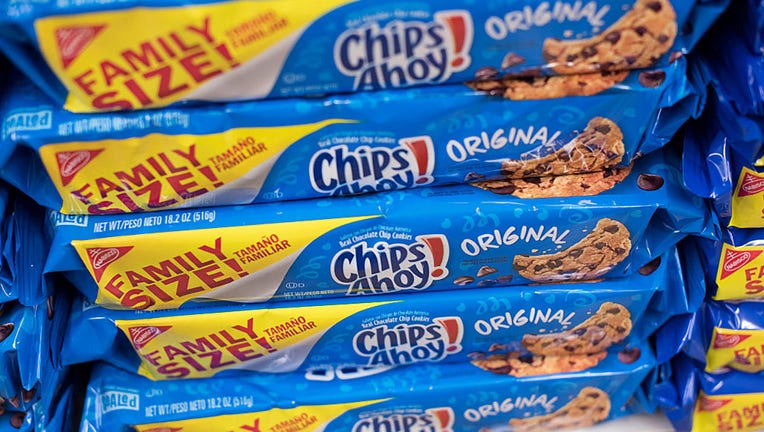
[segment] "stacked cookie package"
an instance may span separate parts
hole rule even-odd
[[[78,426],[39,422],[27,430],[158,431],[535,431],[586,427],[629,414],[655,411],[668,355],[683,348],[676,344],[656,350],[655,339],[696,315],[706,291],[698,242],[718,242],[715,220],[704,200],[686,187],[680,152],[669,143],[688,120],[701,117],[709,74],[687,54],[730,1],[615,0],[608,2],[501,0],[485,4],[455,0],[409,2],[360,0],[199,1],[177,0],[38,1],[14,0],[1,5],[0,49],[12,62],[1,101],[0,179],[36,202],[29,210],[47,208],[34,250],[48,254],[36,270],[39,291],[69,306],[52,347],[54,370],[88,367],[89,379]]]
[[[689,124],[685,136],[683,161],[685,182],[695,193],[707,198],[719,222],[717,239],[705,239],[698,242],[709,286],[707,298],[702,307],[694,314],[675,319],[665,329],[667,339],[683,340],[681,354],[673,360],[672,385],[659,391],[667,405],[666,410],[678,429],[697,431],[755,431],[764,427],[760,413],[764,398],[764,369],[761,362],[764,327],[764,289],[761,256],[764,237],[764,220],[762,216],[762,170],[764,134],[764,112],[759,92],[763,85],[761,40],[764,4],[751,0],[729,11],[711,31],[699,50],[698,69],[708,87],[707,107],[700,119]]]

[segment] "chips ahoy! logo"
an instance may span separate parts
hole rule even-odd
[[[376,415],[364,418],[358,421],[353,427],[352,432],[453,432],[454,418],[455,418],[453,410],[448,407],[441,407],[428,409],[421,413]]]
[[[446,265],[449,254],[449,248],[445,236],[433,234],[417,236],[414,243],[389,243],[381,241],[369,246],[365,240],[339,251],[333,258],[331,264],[332,277],[335,282],[348,286],[347,295],[357,295],[387,293],[405,290],[421,290],[430,286],[433,281],[445,278],[449,274]]]
[[[459,317],[440,317],[434,319],[429,323],[403,323],[390,328],[385,324],[359,331],[354,337],[353,342],[354,351],[359,355],[369,359],[368,366],[395,366],[427,361],[432,362],[440,361],[449,355],[455,354],[461,351],[461,343],[463,336],[463,323]],[[415,319],[418,317],[409,317]]]
[[[310,160],[310,178],[313,189],[318,192],[335,196],[341,195],[367,193],[400,189],[429,184],[433,181],[434,157],[433,143],[429,136],[406,138],[399,140],[399,146],[395,148],[360,146],[351,151],[346,145],[340,145],[318,151]]]
[[[471,16],[467,11],[455,10],[435,13],[432,22],[394,20],[381,27],[376,21],[360,27],[347,30],[337,39],[334,49],[335,64],[340,72],[355,79],[354,88],[373,89],[409,86],[420,83],[432,83],[443,82],[455,72],[463,71],[471,64],[469,54],[472,44],[474,28]]]

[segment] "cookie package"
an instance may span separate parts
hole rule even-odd
[[[672,422],[676,430],[696,432],[718,432],[722,431],[753,432],[761,430],[764,425],[764,417],[761,412],[764,401],[764,393],[755,391],[764,388],[764,373],[749,373],[733,370],[708,373],[703,371],[703,365],[693,361],[686,356],[679,356],[672,361],[670,372],[671,379],[661,382],[656,391],[662,409]]]
[[[708,89],[704,112],[697,121],[689,120],[684,140],[683,170],[687,186],[694,192],[713,201],[722,224],[742,228],[759,228],[764,226],[762,198],[764,190],[764,110],[760,95],[764,88],[764,65],[761,55],[753,55],[743,45],[737,24],[728,21],[713,29],[708,45],[692,63],[689,69],[698,69],[698,82],[705,82]]]
[[[502,79],[508,76],[526,77],[578,73],[599,73],[665,65],[672,59],[687,53],[730,0],[614,0],[606,2],[515,0],[470,3],[458,0],[392,1],[381,4],[372,0],[329,0],[318,3],[301,0],[244,2],[161,0],[147,6],[136,0],[92,2],[7,3],[0,25],[0,49],[53,98],[73,112],[155,108],[190,101],[215,102],[298,96],[406,87],[417,85]],[[138,28],[130,24],[137,22],[147,23]]]
[[[721,228],[718,239],[705,238],[697,240],[704,262],[704,266],[709,284],[709,296],[715,300],[756,300],[764,297],[764,261],[762,239],[764,239],[764,228],[750,229],[730,228]]]
[[[339,432],[369,430],[399,430],[404,424],[411,430],[429,429],[443,431],[476,432],[486,430],[542,431],[554,427],[584,427],[645,409],[632,398],[641,393],[640,383],[650,372],[655,362],[648,345],[641,345],[642,354],[631,363],[611,369],[522,378],[492,374],[465,364],[427,364],[395,369],[381,375],[367,375],[358,370],[348,370],[346,375],[327,376],[322,379],[309,379],[301,374],[286,374],[230,378],[218,377],[201,380],[153,382],[101,363],[96,364],[89,384],[81,429],[95,432],[121,430],[129,425],[139,432],[166,430],[209,431],[212,423],[220,430],[234,429],[242,425],[255,426],[262,430],[273,430],[286,419],[295,424]],[[215,392],[214,396],[202,396],[198,391],[200,385]]]
[[[171,309],[202,301],[257,302],[412,292],[618,277],[624,276],[656,258],[687,235],[714,235],[711,216],[701,200],[680,186],[681,177],[669,152],[657,152],[640,159],[625,178],[608,190],[593,196],[526,200],[468,185],[415,189],[355,197],[111,216],[68,216],[51,212],[49,220],[54,237],[45,269],[46,274],[62,273],[95,304],[118,309]],[[486,273],[485,265],[497,270]]]
[[[279,373],[299,370],[319,377],[344,366],[366,369],[368,373],[382,373],[393,367],[418,363],[461,362],[500,375],[531,376],[602,367],[606,368],[633,355],[627,349],[645,339],[672,316],[692,312],[687,291],[703,291],[703,286],[687,284],[674,249],[648,270],[620,279],[564,284],[549,284],[513,288],[490,288],[462,290],[457,296],[447,291],[422,295],[388,295],[366,298],[308,301],[270,305],[221,305],[173,311],[109,311],[85,302],[74,305],[61,357],[66,365],[101,359],[155,380],[196,378],[245,372]],[[83,347],[82,340],[93,341]]]
[[[635,157],[664,146],[686,120],[699,114],[701,93],[689,79],[684,58],[660,69],[624,72],[620,83],[596,95],[547,100],[510,101],[454,85],[315,98],[233,103],[211,107],[166,108],[158,111],[91,114],[72,114],[56,107],[26,80],[15,77],[1,106],[3,146],[0,150],[0,176],[45,206],[69,214],[114,214],[196,207],[245,204],[356,194],[495,179],[517,183],[518,196],[536,196],[548,188],[538,186],[537,177],[553,182],[552,176],[597,172],[599,176],[628,166]]]
[[[694,313],[692,331],[692,335],[683,351],[690,357],[705,364],[705,370],[710,373],[733,369],[744,372],[755,373],[764,371],[764,353],[762,349],[764,345],[764,319],[761,313],[761,304],[755,301],[743,302],[727,302],[707,301],[699,310]]]

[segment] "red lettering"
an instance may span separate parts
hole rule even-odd
[[[163,291],[155,284],[150,284],[145,287],[152,293],[152,294],[160,300],[166,302],[172,301],[172,297],[170,295]]]
[[[208,59],[207,53],[203,51],[200,51],[189,55],[178,61],[198,84],[224,72],[220,69],[214,69],[210,70],[213,65]]]
[[[171,67],[169,66],[164,66],[155,70],[144,73],[143,77],[147,79],[155,77],[159,78],[158,98],[165,98],[189,88],[188,84],[182,84],[173,88],[171,84],[172,71]]]
[[[107,87],[111,87],[114,79],[120,76],[129,77],[129,72],[108,60],[105,60],[100,63],[102,75],[104,77],[105,81]]]
[[[163,196],[162,191],[162,185],[160,180],[157,180],[148,184],[144,187],[134,190],[135,196],[141,196],[148,193],[148,200],[147,207],[153,209],[166,207],[176,203],[176,199],[172,198],[162,201],[160,200]]]
[[[245,431],[252,432],[261,432],[260,427],[259,429],[260,419],[256,418],[252,426],[244,425],[243,424],[240,428]]]
[[[161,374],[171,378],[181,378],[185,377],[190,374],[190,370],[188,368],[180,366],[177,362],[173,362],[162,365],[157,368],[157,371]]]
[[[139,206],[137,205],[127,193],[122,193],[117,195],[117,197],[130,211],[135,212],[140,212],[145,211]]]
[[[231,345],[226,348],[229,352],[241,362],[257,358],[264,356],[262,353],[258,353],[252,349],[248,342],[244,342],[235,345]]]
[[[75,82],[88,96],[92,96],[94,93],[92,87],[96,84],[96,80],[92,79],[93,70],[90,69],[79,75],[73,78]],[[91,79],[86,81],[86,78],[90,78]]]
[[[90,188],[90,184],[86,184],[80,188],[76,190],[71,191],[71,194],[76,198],[85,204],[91,204],[89,198],[93,196],[93,192],[86,192]]]
[[[125,284],[121,279],[121,274],[116,274],[110,279],[104,287],[104,289],[118,299],[119,299],[125,294],[120,288]]]
[[[114,203],[111,201],[104,201],[88,206],[87,212],[94,215],[98,215],[117,214],[124,213],[124,211],[118,208],[108,208]]]
[[[118,100],[113,100],[113,98],[119,94],[115,91],[110,91],[99,95],[93,99],[92,104],[94,108],[108,110],[114,109],[115,110],[128,110],[133,108],[133,105],[130,101],[122,99]]]
[[[199,292],[203,292],[204,288],[201,286],[189,287],[190,277],[188,274],[181,274],[162,281],[163,285],[169,286],[174,283],[176,284],[175,293],[178,298],[193,294]]]
[[[156,301],[149,296],[143,293],[143,291],[137,288],[135,288],[126,292],[120,303],[124,306],[132,309],[139,310],[144,310],[154,305]]]
[[[193,175],[191,172],[185,172],[183,173],[174,175],[166,178],[167,181],[176,193],[184,199],[188,199],[208,192],[208,189],[204,188],[203,187],[195,190],[190,190],[200,185],[197,182],[193,180]],[[191,181],[185,183],[183,182],[188,179],[192,179]]]
[[[216,264],[200,269],[193,271],[194,275],[198,277],[202,282],[210,288],[214,288],[233,282],[235,279],[226,276],[224,272],[218,270],[221,268],[219,264]]]
[[[138,100],[143,106],[149,105],[153,102],[152,100],[135,81],[133,78],[129,80],[125,81],[124,85]]]
[[[750,281],[745,284],[746,294],[753,295],[761,293],[764,289],[764,285],[763,285],[761,280],[754,280]]]
[[[209,365],[210,369],[215,369],[230,365],[235,364],[235,360],[232,360],[225,362],[222,361],[222,351],[213,351],[211,352],[207,352],[198,354],[198,357],[201,358],[209,357],[210,359]]]
[[[142,354],[141,356],[145,359],[151,364],[155,366],[159,366],[159,360],[161,357],[158,350],[156,350],[149,353]]]

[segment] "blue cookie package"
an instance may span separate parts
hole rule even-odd
[[[764,401],[764,394],[760,391],[764,386],[764,374],[759,373],[755,374],[732,370],[709,373],[703,371],[704,365],[681,355],[676,357],[666,369],[655,391],[655,399],[672,422],[676,430],[698,432],[737,431],[759,431],[764,425],[764,419],[761,415],[761,406]]]
[[[77,216],[52,213],[49,220],[53,241],[45,269],[46,275],[62,274],[93,303],[112,309],[154,310],[196,306],[208,301],[243,302],[287,301],[337,297],[364,297],[377,294],[461,289],[624,276],[649,263],[688,235],[714,236],[713,221],[703,201],[685,190],[672,152],[657,152],[639,159],[633,166],[611,173],[594,173],[594,181],[573,182],[572,187],[585,190],[585,195],[537,199],[516,198],[490,186],[465,185],[396,191],[364,196],[125,215]]]
[[[85,302],[75,302],[61,356],[65,364],[102,360],[156,380],[300,371],[309,376],[324,377],[346,367],[382,373],[395,366],[419,363],[456,362],[502,375],[533,376],[565,371],[610,368],[629,354],[672,316],[694,311],[698,297],[702,297],[702,278],[683,274],[675,248],[631,277],[594,282],[507,288],[484,288],[420,295],[388,295],[371,298],[307,301],[270,306],[232,305],[169,311],[109,311]],[[83,347],[82,340],[93,341]]]
[[[687,119],[699,115],[703,104],[703,88],[696,88],[695,72],[686,70],[686,60],[682,58],[658,70],[623,72],[621,80],[597,94],[549,99],[511,101],[451,85],[415,89],[364,93],[308,99],[291,99],[135,112],[80,115],[68,113],[44,97],[17,73],[11,80],[0,114],[3,119],[0,176],[45,206],[69,214],[114,214],[209,206],[232,205],[335,196],[498,179],[514,183],[517,196],[540,197],[563,193],[561,189],[541,189],[520,179],[564,175],[624,168],[635,158],[664,146]]]
[[[334,0],[318,3],[301,0],[256,2],[207,0],[164,0],[145,5],[141,1],[57,2],[49,1],[4,3],[0,21],[0,50],[60,104],[75,112],[145,109],[187,102],[277,98],[470,81],[473,87],[505,91],[514,77],[596,73],[663,66],[678,55],[687,54],[699,38],[728,5],[728,0],[681,1],[671,0],[612,0],[606,3],[526,0],[502,0],[488,3],[448,0],[411,2],[395,1],[389,2]],[[135,28],[134,22],[152,23]]]
[[[654,360],[648,346],[643,346],[641,355],[618,367],[590,372],[564,373],[551,376],[524,378],[491,374],[466,364],[435,365],[431,364],[398,368],[381,375],[357,376],[353,379],[311,380],[297,374],[192,380],[179,383],[151,381],[103,364],[96,364],[90,381],[81,428],[81,432],[170,430],[209,431],[212,427],[227,430],[245,425],[267,431],[289,418],[295,425],[322,425],[324,429],[338,432],[364,430],[393,430],[404,426],[446,431],[515,430],[547,430],[551,427],[587,427],[608,419],[646,410],[637,400],[644,400],[640,384],[651,372]],[[572,409],[584,415],[570,415]]]

